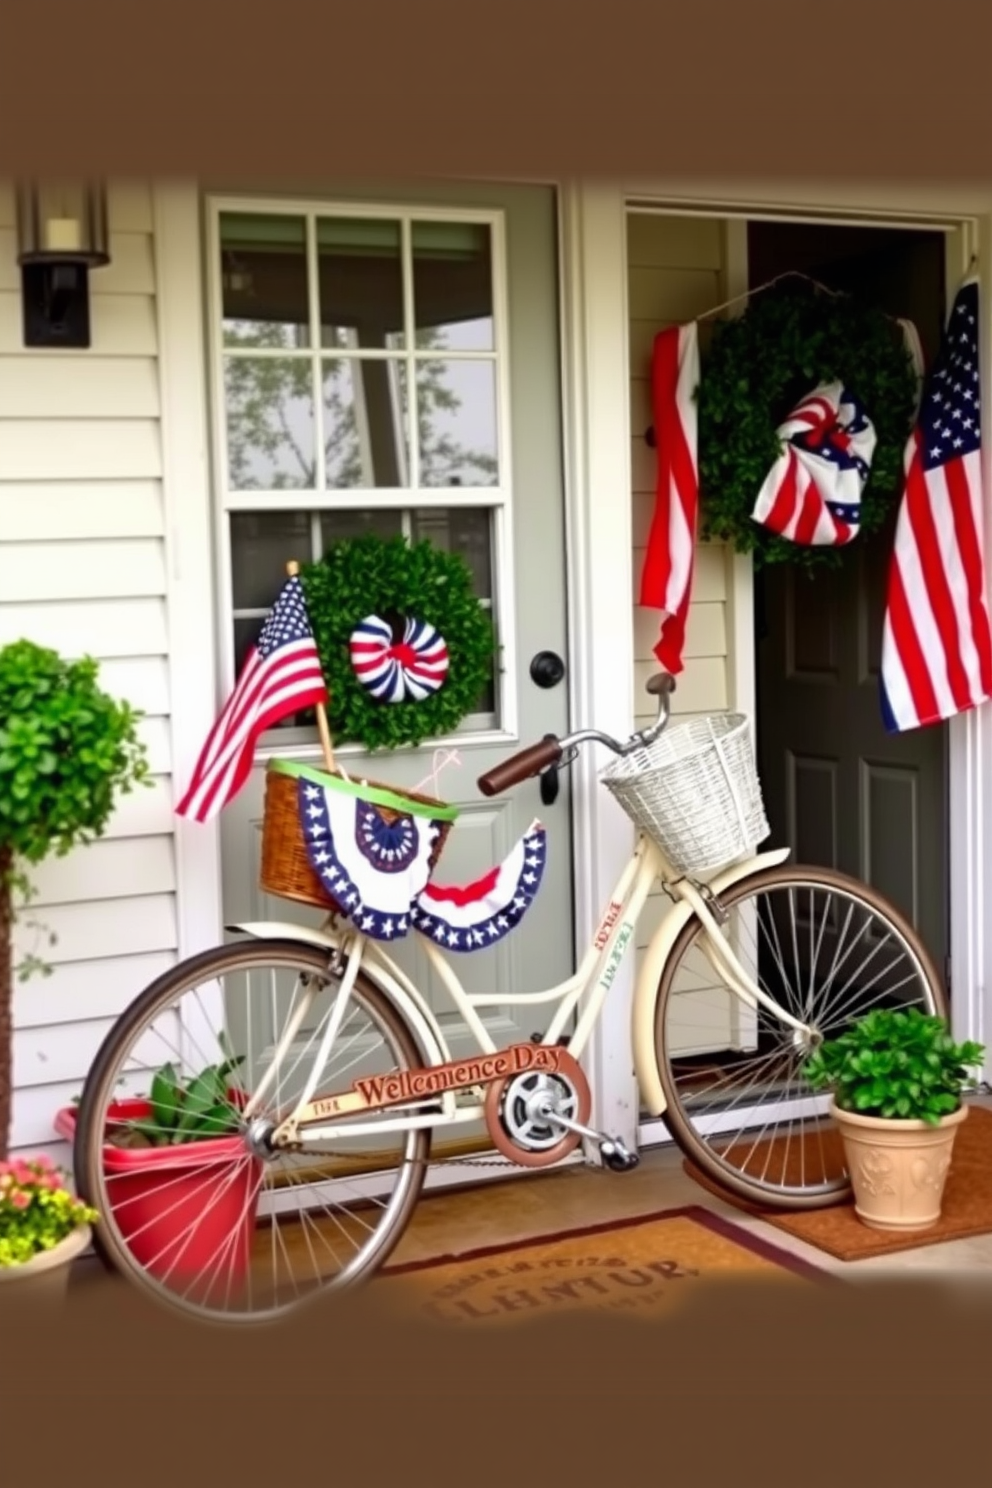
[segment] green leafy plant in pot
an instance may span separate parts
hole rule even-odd
[[[237,1073],[245,1056],[232,1054],[221,1036],[223,1059],[191,1073],[181,1074],[171,1062],[154,1071],[145,1095],[125,1095],[108,1106],[101,1135],[105,1199],[100,1229],[93,1239],[112,1266],[124,1248],[136,1264],[170,1288],[209,1302],[212,1295],[229,1302],[229,1289],[247,1277],[264,1169],[261,1161],[245,1151],[242,1114],[247,1098]],[[55,1130],[71,1143],[76,1141],[77,1111],[67,1106],[55,1116]]]
[[[27,872],[50,856],[62,856],[104,834],[120,794],[129,792],[149,774],[146,753],[136,731],[141,714],[106,694],[98,684],[98,665],[91,657],[71,661],[26,639],[0,648],[0,1161],[8,1157],[12,1114],[12,1008],[15,973],[20,980],[50,969],[35,954],[25,954],[15,965],[14,926],[21,909],[35,897]]]
[[[968,1112],[962,1096],[978,1084],[973,1072],[984,1063],[984,1047],[974,1042],[955,1043],[944,1020],[915,1009],[876,1009],[855,1020],[838,1038],[824,1042],[807,1061],[804,1074],[813,1088],[831,1090],[830,1111],[842,1137],[858,1218],[874,1229],[902,1231],[928,1228],[939,1220],[955,1137]]]

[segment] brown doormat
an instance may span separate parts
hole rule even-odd
[[[902,1234],[877,1231],[863,1224],[856,1216],[852,1202],[813,1211],[794,1213],[752,1205],[719,1187],[686,1159],[682,1167],[697,1184],[726,1202],[842,1261],[857,1261],[979,1235],[992,1233],[992,1110],[972,1105],[967,1119],[958,1130],[944,1196],[942,1216],[937,1224],[926,1230]],[[838,1165],[843,1163],[840,1135],[831,1129],[823,1134],[824,1149],[836,1147]],[[785,1170],[798,1166],[797,1146],[794,1137]],[[763,1147],[784,1149],[784,1137]],[[755,1151],[755,1163],[765,1163],[761,1147]]]
[[[399,1304],[412,1304],[418,1314],[440,1322],[510,1323],[538,1315],[579,1309],[633,1312],[649,1317],[664,1312],[702,1282],[746,1276],[764,1280],[832,1282],[833,1277],[701,1207],[689,1206],[489,1247],[385,1268],[373,1285],[378,1293],[391,1286]]]

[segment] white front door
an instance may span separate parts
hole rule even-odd
[[[442,770],[436,793],[462,809],[436,876],[441,881],[469,882],[500,861],[536,815],[549,827],[548,865],[539,898],[518,928],[496,947],[452,958],[468,991],[540,989],[570,974],[573,947],[570,791],[565,771],[554,804],[544,805],[536,781],[492,801],[479,796],[475,779],[516,747],[569,728],[555,192],[542,186],[438,187],[323,193],[315,200],[207,198],[208,262],[223,689],[229,690],[293,559],[310,562],[335,538],[362,533],[405,534],[463,554],[471,568],[480,602],[491,609],[502,651],[496,674],[455,744],[461,761]],[[299,718],[265,738],[249,784],[221,821],[225,922],[257,919],[320,920],[318,913],[264,896],[258,885],[264,759],[272,754],[321,763],[315,730]],[[434,745],[374,757],[342,749],[348,772],[429,791]],[[456,1056],[469,1050],[469,1037],[415,945],[389,948],[428,993]],[[541,1032],[552,1013],[541,1004],[530,1011],[498,1006],[487,1011],[494,1039],[503,1044]],[[539,652],[553,652],[566,663],[564,681],[542,687],[530,673]],[[404,421],[394,391],[402,382],[417,406]]]

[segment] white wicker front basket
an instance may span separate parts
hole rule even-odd
[[[697,718],[669,727],[654,744],[611,762],[601,773],[601,779],[638,828],[653,838],[678,872],[691,875],[715,870],[752,851],[770,833],[754,758],[749,719],[739,714],[721,714]]]

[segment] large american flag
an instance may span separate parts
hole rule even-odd
[[[656,503],[642,572],[639,605],[665,612],[660,638],[653,651],[662,667],[672,675],[682,671],[682,653],[691,591],[698,507],[697,414],[694,398],[701,374],[696,323],[664,329],[655,337],[652,364],[652,392],[657,460]]]
[[[970,280],[959,289],[906,451],[904,492],[890,567],[881,661],[881,705],[886,728],[894,733],[945,720],[992,697],[992,635],[987,607],[983,533],[984,494],[982,468],[979,355],[979,295],[977,281]]]
[[[205,743],[185,795],[177,807],[177,814],[203,823],[214,817],[240,791],[252,769],[255,743],[262,732],[293,713],[327,701],[327,691],[299,577],[292,576],[283,587],[263,627],[256,646],[250,650],[234,690]]]

